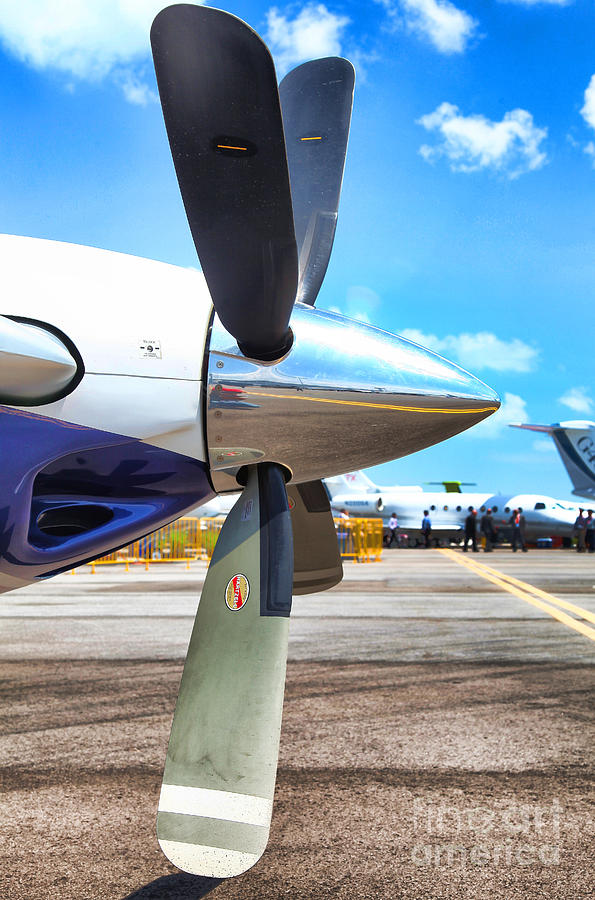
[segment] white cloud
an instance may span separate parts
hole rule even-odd
[[[132,72],[128,70],[122,73],[121,82],[121,87],[125,97],[130,103],[138,105],[145,106],[150,102],[157,102],[158,98],[155,92],[150,89],[147,84],[143,82]]]
[[[528,417],[526,403],[520,396],[506,392],[503,397],[500,409],[490,416],[468,430],[465,434],[473,438],[493,439],[506,433],[510,422],[527,421]]]
[[[546,154],[540,149],[540,145],[547,135],[547,129],[540,129],[534,125],[532,115],[526,110],[516,109],[506,113],[501,121],[493,121],[481,115],[462,116],[457,106],[444,101],[434,112],[422,116],[417,122],[427,130],[438,132],[442,139],[434,148],[424,144],[420,149],[421,154],[429,163],[443,156],[447,158],[453,171],[470,172],[486,169],[502,172],[512,179],[526,172],[540,168],[547,162]]]
[[[502,340],[491,332],[465,333],[450,335],[440,338],[432,334],[426,334],[416,329],[405,329],[400,333],[403,337],[455,360],[463,367],[472,371],[487,369],[503,372],[529,372],[535,368],[538,355],[537,350],[517,338],[508,341]]]
[[[556,447],[554,443],[551,439],[547,438],[543,438],[534,440],[532,446],[535,451],[541,453],[553,453],[557,452]]]
[[[474,18],[464,11],[459,9],[447,0],[401,0],[407,26],[411,31],[428,39],[440,51],[444,53],[459,53],[464,51],[470,39],[475,35],[478,23]]]
[[[281,13],[277,7],[272,7],[267,13],[267,29],[266,39],[275,57],[278,69],[283,73],[295,65],[307,60],[321,57],[341,55],[341,42],[346,28],[350,21],[348,17],[333,13],[323,4],[309,4],[303,8],[293,20]]]
[[[356,285],[348,288],[346,298],[342,308],[336,305],[329,307],[329,311],[368,323],[374,320],[374,313],[380,303],[380,298],[378,294],[369,287],[361,285]]]
[[[433,44],[435,48],[444,53],[459,53],[465,50],[470,40],[476,35],[478,23],[472,16],[457,7],[448,0],[375,0],[385,9],[394,28],[404,28]]]
[[[573,0],[501,0],[501,2],[505,2],[516,3],[527,6],[546,5],[553,5],[562,6],[569,5]]]
[[[595,73],[591,78],[588,87],[586,88],[584,96],[585,100],[584,105],[580,111],[587,124],[592,128],[595,129]]]
[[[594,406],[589,390],[583,386],[578,386],[570,389],[563,395],[557,399],[563,404],[576,412],[589,413],[593,410]]]
[[[97,80],[113,75],[121,86],[127,99],[134,103],[145,103],[155,96],[142,81],[136,67],[138,63],[144,64],[150,52],[149,32],[152,19],[164,5],[163,0],[19,0],[0,0],[0,39],[6,49],[29,66],[39,70],[53,69],[79,80]]]
[[[374,317],[374,313],[380,303],[380,297],[375,291],[368,287],[360,285],[356,285],[348,288],[346,302],[346,315],[363,321],[370,322]]]
[[[595,73],[591,78],[584,95],[584,104],[580,111],[582,116],[586,123],[590,128],[595,129]],[[595,142],[589,141],[583,148],[583,152],[590,156],[595,168]]]

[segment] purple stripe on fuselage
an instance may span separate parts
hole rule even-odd
[[[214,496],[204,463],[183,455],[151,446],[136,439],[45,417],[33,412],[0,406],[0,591],[6,588],[11,579],[2,584],[2,574],[30,581],[65,570],[130,542],[166,524],[186,511]]]

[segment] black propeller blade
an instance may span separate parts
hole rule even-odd
[[[299,253],[299,281],[297,299],[310,305],[314,304],[327,269],[334,238],[351,117],[355,72],[351,63],[343,58],[331,57],[308,62],[291,71],[279,85],[293,200],[295,230]]]
[[[268,50],[257,34],[239,19],[214,8],[182,4],[166,8],[156,16],[150,34],[162,108],[177,176],[191,231],[216,311],[245,354],[262,360],[280,357],[291,343],[288,325],[297,289],[297,253],[282,121],[274,65]]]

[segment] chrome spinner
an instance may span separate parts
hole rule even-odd
[[[208,458],[214,487],[219,493],[238,490],[237,473],[243,465],[272,460],[288,468],[293,482],[303,482],[377,464],[413,453],[465,430],[497,410],[500,404],[494,391],[466,371],[418,345],[361,322],[297,303],[290,323],[295,339],[286,357],[270,363],[244,357],[235,342],[215,315],[209,349],[207,391],[207,432]]]

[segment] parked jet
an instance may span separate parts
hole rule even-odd
[[[494,522],[502,539],[510,537],[509,519],[514,509],[522,508],[526,523],[526,539],[531,542],[543,537],[571,537],[578,510],[574,505],[545,495],[529,494],[493,494],[484,492],[462,493],[424,491],[420,488],[408,486],[377,487],[362,471],[325,480],[333,509],[346,509],[354,517],[381,517],[386,525],[392,512],[396,511],[401,531],[408,534],[411,543],[417,542],[421,534],[421,523],[424,511],[429,509],[434,539],[455,539],[464,533],[464,522],[470,506],[475,507],[480,517],[489,507],[492,511]]]
[[[553,439],[559,454],[570,477],[574,488],[572,492],[575,496],[595,499],[595,422],[589,421],[569,421],[550,425],[511,424],[512,427],[549,434]]]
[[[385,489],[374,485],[364,472],[359,471],[322,480],[327,488],[327,493],[331,498],[334,491],[347,481],[353,490],[359,490],[365,493],[380,494]],[[201,517],[208,517],[227,516],[240,494],[221,494],[204,504],[190,511],[187,515]],[[404,492],[419,492],[423,490],[421,486],[413,485],[398,486],[398,490]],[[332,502],[331,509],[335,516],[340,515],[341,509]],[[441,483],[447,485],[446,481]]]

